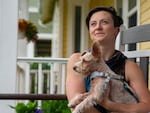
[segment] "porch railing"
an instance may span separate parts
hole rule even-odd
[[[19,68],[20,68],[18,72],[17,79],[17,85],[18,93],[31,93],[31,83],[33,87],[33,84],[32,82],[35,82],[35,85],[34,88],[37,90],[32,92],[39,94],[43,94],[44,92],[43,93],[44,88],[47,90],[46,93],[53,94],[65,94],[65,86],[66,68],[66,64],[68,59],[66,58],[52,58],[38,57],[32,58],[22,57],[18,57],[17,61],[18,67]],[[36,69],[33,69],[30,65],[34,63],[38,64],[37,65]],[[45,64],[47,65],[46,69],[43,69],[42,65]],[[33,81],[31,77],[34,73],[35,78],[34,79],[36,80]],[[46,76],[48,77],[44,80],[44,74],[48,75]],[[45,87],[44,86],[43,87],[44,82],[45,82],[46,82]],[[24,91],[22,90],[24,87]],[[25,88],[24,86],[25,83]]]
[[[36,57],[32,58],[24,57],[18,57],[17,60],[17,77],[16,75],[17,81],[16,87],[17,91],[16,94],[0,94],[0,99],[5,100],[66,100],[67,98],[65,94],[65,86],[66,68],[66,64],[68,60],[67,58],[54,58]],[[45,73],[47,74],[46,85],[46,87],[43,86]],[[34,63],[38,64],[36,68],[31,66],[31,64],[35,64]],[[42,64],[46,64],[48,67],[45,69],[44,70]],[[31,87],[33,87],[33,85],[36,90],[32,91]],[[32,79],[33,74],[35,76],[34,81]],[[44,88],[46,88],[46,92],[43,92]],[[35,83],[33,84],[32,82],[33,82]]]
[[[66,64],[68,60],[67,58],[52,58],[38,57],[32,58],[22,57],[18,57],[17,60],[17,64],[16,83],[16,92],[14,93],[0,93],[1,107],[3,107],[3,109],[1,110],[12,111],[7,109],[9,107],[7,102],[10,101],[8,102],[13,106],[15,106],[15,104],[21,101],[26,103],[27,102],[30,100],[37,100],[38,106],[41,106],[42,104],[42,100],[67,100],[67,98],[65,94],[65,89],[66,69]],[[36,63],[36,67],[32,67],[32,64]],[[43,63],[45,67],[45,63],[47,68],[43,67]],[[46,78],[43,77],[47,76],[46,77]],[[34,87],[34,88],[31,87],[35,86]],[[9,101],[5,101],[6,100],[7,100]]]

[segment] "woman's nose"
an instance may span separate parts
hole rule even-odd
[[[102,24],[99,22],[96,27],[98,29],[102,29]]]

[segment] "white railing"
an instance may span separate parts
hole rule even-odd
[[[20,93],[32,93],[30,92],[31,88],[31,82],[33,82],[33,80],[31,79],[33,75],[35,76],[34,80],[37,91],[36,93],[38,94],[42,94],[44,89],[43,88],[44,78],[44,74],[48,75],[47,76],[46,83],[47,83],[46,88],[47,86],[46,92],[49,94],[65,94],[65,86],[66,68],[66,64],[68,60],[67,58],[56,58],[38,57],[33,58],[23,57],[18,57],[17,60],[17,92]],[[29,66],[34,63],[38,64],[36,69],[33,69]],[[47,64],[48,68],[44,69],[42,69],[42,65],[43,63]]]

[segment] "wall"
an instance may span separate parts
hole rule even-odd
[[[141,0],[140,3],[140,24],[150,24],[150,14],[149,16],[150,12],[150,1],[148,0]],[[150,49],[150,42],[145,42],[147,43],[141,43],[140,45],[140,49]]]
[[[150,24],[150,14],[149,16],[150,12],[150,0],[140,0],[140,24]],[[150,50],[150,42],[146,42],[139,44],[139,48],[143,50],[148,49],[146,50]],[[150,80],[150,73],[149,75],[149,82]],[[149,84],[149,90],[150,88],[150,82]],[[150,71],[150,67],[149,65],[149,69]]]
[[[150,14],[149,16],[150,12],[150,1],[148,0],[141,0],[140,3],[140,22],[141,24],[145,24],[150,23]]]

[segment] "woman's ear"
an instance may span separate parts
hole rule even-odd
[[[117,36],[120,31],[120,27],[116,27],[115,29],[116,29],[114,36],[115,35],[116,38]]]

